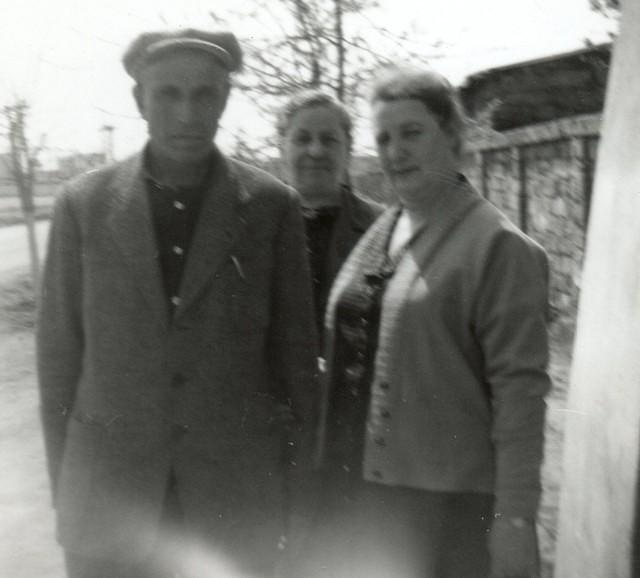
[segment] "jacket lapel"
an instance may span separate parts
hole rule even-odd
[[[138,154],[125,161],[118,170],[112,183],[112,210],[110,214],[109,225],[112,231],[114,242],[119,248],[124,260],[129,267],[139,289],[147,300],[152,311],[156,312],[164,325],[168,324],[168,315],[166,299],[164,292],[158,258],[146,187],[142,175],[142,154]]]
[[[229,255],[232,247],[241,236],[246,224],[243,213],[249,197],[248,192],[239,179],[232,165],[218,154],[213,172],[213,177],[202,204],[201,211],[191,244],[181,284],[181,302],[175,310],[174,318],[179,318],[200,295],[213,275]]]
[[[328,260],[328,273],[331,278],[335,277],[341,265],[346,259],[356,242],[367,229],[370,223],[365,219],[359,210],[353,195],[347,190],[343,190],[340,212],[334,229],[332,242],[330,243]]]

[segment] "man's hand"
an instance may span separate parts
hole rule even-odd
[[[489,546],[491,562],[491,569],[490,578],[539,578],[539,559],[535,521],[522,518],[512,518],[500,516],[494,520],[490,535]]]

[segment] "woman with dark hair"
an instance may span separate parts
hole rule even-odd
[[[325,343],[324,406],[319,435],[319,460],[325,481],[316,534],[316,575],[388,578],[528,578],[539,575],[535,520],[540,491],[545,395],[549,388],[546,321],[548,268],[545,252],[472,188],[460,171],[464,118],[454,90],[447,80],[433,71],[392,67],[375,80],[371,100],[375,138],[385,176],[400,201],[381,216],[354,249],[334,283],[327,307]]]
[[[319,90],[309,89],[294,94],[280,111],[277,126],[286,181],[294,187],[300,195],[306,229],[310,262],[314,287],[317,327],[322,328],[325,307],[331,285],[342,264],[357,241],[382,211],[383,207],[358,195],[351,186],[348,174],[352,141],[352,123],[350,115],[344,105],[330,95]]]

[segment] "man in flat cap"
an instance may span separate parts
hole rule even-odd
[[[316,339],[303,227],[295,194],[265,172],[224,157],[213,142],[230,90],[230,75],[241,66],[241,49],[232,34],[189,31],[145,34],[133,42],[123,59],[126,70],[135,80],[134,97],[150,134],[144,151],[122,162],[86,174],[71,182],[57,200],[51,229],[37,334],[42,414],[60,543],[65,549],[70,578],[129,578],[171,576],[270,576],[286,541],[286,496],[304,476],[315,401],[312,375],[316,357]]]

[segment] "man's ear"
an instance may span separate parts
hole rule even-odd
[[[132,93],[133,91],[133,96],[137,106],[139,112],[142,118],[146,120],[144,104],[143,95],[143,89],[141,84],[137,83],[133,88]]]
[[[228,102],[231,90],[231,80],[229,78],[224,84],[224,89],[222,104],[221,108],[219,112],[219,117],[221,117],[225,110]]]

